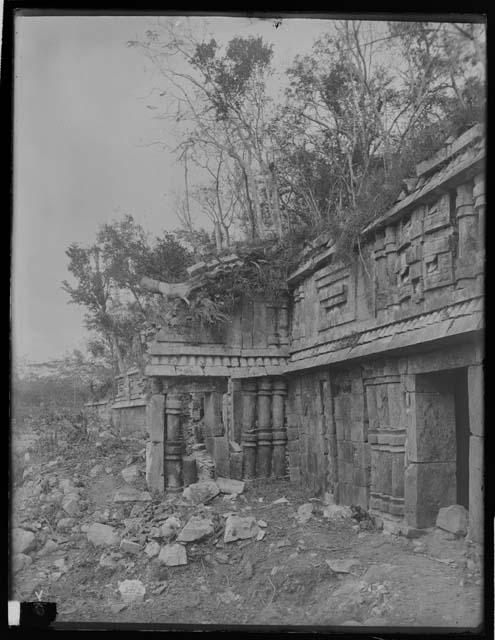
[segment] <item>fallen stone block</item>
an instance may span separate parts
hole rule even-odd
[[[237,442],[233,441],[229,441],[229,445],[231,452],[236,453],[242,453],[242,447]]]
[[[282,497],[276,500],[271,503],[272,505],[285,504],[289,504],[289,500],[288,500],[284,497]]]
[[[469,515],[466,509],[460,505],[452,505],[440,509],[437,516],[436,525],[437,527],[454,534],[465,536],[467,532],[469,520]]]
[[[221,477],[216,477],[215,481],[221,493],[228,494],[239,494],[243,493],[245,486],[245,482],[233,479]]]
[[[61,518],[57,523],[56,529],[59,531],[67,531],[71,529],[76,523],[76,522],[75,518],[69,517],[67,518]]]
[[[164,538],[169,538],[174,536],[180,528],[181,524],[179,520],[175,516],[171,516],[167,518],[160,528],[161,534]]]
[[[139,553],[141,549],[141,545],[139,543],[126,539],[122,539],[119,547],[120,551],[127,553],[135,554]]]
[[[131,465],[131,466],[124,468],[121,472],[122,477],[124,478],[125,482],[130,483],[131,483],[138,479],[139,475],[139,471],[137,466],[135,465]]]
[[[87,536],[88,540],[96,546],[112,546],[118,544],[119,540],[119,537],[116,531],[113,527],[99,523],[95,523],[88,528]]]
[[[36,545],[36,541],[34,533],[30,531],[25,530],[21,528],[14,528],[12,532],[12,546],[14,554],[24,554],[34,549]]]
[[[179,544],[168,544],[161,548],[158,558],[159,561],[167,566],[172,566],[187,565],[187,557],[186,550],[184,546]]]
[[[80,509],[79,508],[79,499],[77,495],[72,494],[68,494],[62,502],[62,508],[68,515],[72,517],[78,514]]]
[[[312,503],[306,503],[302,505],[297,509],[297,518],[299,522],[303,524],[307,522],[311,517],[313,511],[313,507]]]
[[[159,543],[155,541],[150,541],[146,546],[144,550],[144,553],[150,558],[156,557],[160,552],[161,547]]]
[[[250,516],[246,517],[231,515],[226,520],[224,536],[224,542],[231,542],[236,540],[249,539],[257,536],[260,530],[254,517]]]
[[[192,516],[177,537],[177,542],[188,542],[199,541],[212,534],[214,530],[213,522],[211,519],[203,518],[196,516]]]
[[[206,503],[211,500],[219,494],[220,490],[216,483],[212,480],[206,480],[192,484],[185,488],[183,492],[183,498],[194,504]]]
[[[32,563],[32,557],[22,553],[18,553],[13,556],[12,565],[12,571],[17,572],[28,566]]]
[[[349,507],[332,504],[323,508],[323,517],[327,519],[336,520],[343,519],[351,517],[351,511]]]
[[[144,598],[146,590],[143,584],[140,580],[124,580],[123,582],[119,582],[119,590],[121,594],[122,600],[127,604],[135,602],[141,602]]]

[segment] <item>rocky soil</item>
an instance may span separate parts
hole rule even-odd
[[[138,622],[147,623],[399,626],[477,627],[481,621],[482,585],[480,548],[461,537],[436,528],[414,539],[377,531],[363,512],[332,506],[283,481],[243,483],[225,480],[200,482],[177,495],[162,497],[148,494],[145,484],[145,438],[138,437],[122,438],[107,430],[74,446],[68,444],[55,456],[43,452],[34,439],[25,435],[15,440],[10,599],[57,601],[59,622]]]

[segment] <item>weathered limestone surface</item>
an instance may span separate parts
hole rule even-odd
[[[467,462],[456,451],[466,432],[453,389],[449,388],[447,371],[466,367],[469,404],[469,535],[481,540],[483,501],[482,471],[483,431],[483,346],[480,336],[483,325],[483,273],[485,194],[482,132],[474,128],[443,151],[441,164],[436,160],[418,166],[418,180],[408,183],[403,199],[362,233],[358,258],[348,264],[337,261],[330,239],[321,238],[306,252],[299,268],[289,278],[292,300],[280,303],[245,300],[221,344],[215,336],[201,337],[202,345],[175,337],[176,343],[168,346],[163,336],[152,349],[153,371],[166,367],[167,375],[213,376],[224,382],[232,375],[225,398],[215,384],[205,391],[206,444],[221,475],[247,479],[286,475],[318,495],[330,490],[339,504],[356,504],[387,516],[391,521],[405,517],[410,527],[419,528],[434,525],[440,508],[466,501],[467,483],[460,480],[458,497],[455,478],[465,478]],[[182,437],[179,411],[172,406],[170,387],[167,392],[167,427],[164,435],[164,411],[162,389],[154,388],[149,408],[151,444],[165,441],[165,471],[168,489],[181,486]],[[229,441],[241,444],[242,452],[230,447]]]
[[[450,505],[452,506],[440,508],[436,522],[436,526],[457,535],[466,535],[468,524],[468,513],[465,508],[460,505]]]
[[[413,527],[422,528],[434,526],[439,509],[456,503],[456,467],[455,462],[432,462],[428,463],[412,463],[405,468],[405,512],[407,523]]]
[[[469,536],[473,541],[481,543],[483,540],[484,516],[484,488],[483,465],[483,438],[471,434],[469,450]]]

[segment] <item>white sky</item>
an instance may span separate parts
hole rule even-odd
[[[13,272],[13,321],[14,355],[36,361],[58,357],[67,351],[82,347],[86,333],[82,323],[84,309],[67,303],[67,295],[61,290],[61,281],[67,277],[65,250],[71,242],[91,243],[99,225],[129,212],[152,234],[179,226],[172,209],[173,193],[183,183],[182,171],[169,153],[143,145],[161,136],[160,123],[146,106],[153,79],[142,52],[126,46],[127,40],[140,40],[150,25],[150,17],[45,17],[17,17],[15,44],[14,201]],[[209,19],[209,26],[218,41],[227,41],[235,35],[261,35],[274,44],[274,62],[280,70],[298,53],[309,51],[315,38],[330,27],[329,21],[302,19],[284,20],[276,30],[272,20],[232,18]]]

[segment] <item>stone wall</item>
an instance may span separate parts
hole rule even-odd
[[[459,473],[457,454],[458,431],[464,426],[456,423],[456,395],[460,395],[459,378],[466,385],[464,398],[469,398],[466,444],[469,448],[469,502],[471,537],[481,539],[483,493],[482,472],[483,429],[482,374],[483,344],[474,338],[453,347],[414,351],[394,356],[369,358],[352,367],[336,367],[290,376],[288,385],[287,426],[290,478],[315,493],[332,492],[337,503],[358,505],[383,518],[418,528],[434,526],[439,508],[458,502],[457,480]]]

